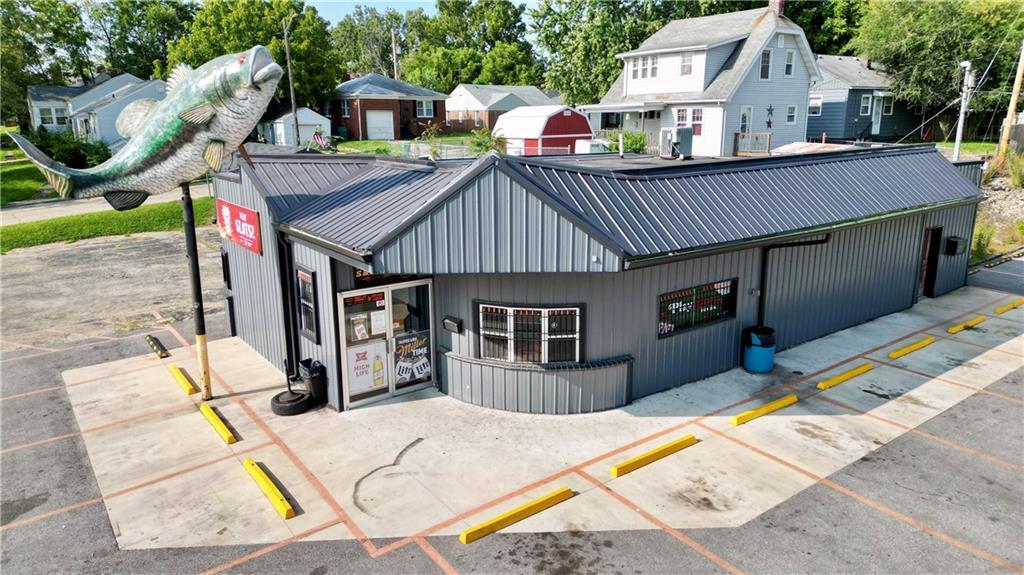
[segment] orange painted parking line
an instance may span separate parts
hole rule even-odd
[[[4,401],[44,393],[70,388],[85,384],[107,380],[127,374],[152,368],[162,364],[153,364],[123,371],[112,374],[68,384],[59,385],[6,396],[0,397],[0,401]]]
[[[190,404],[186,405],[176,405],[165,408],[150,411],[134,416],[114,421],[87,429],[56,436],[0,450],[0,454],[9,453],[42,445],[61,440],[75,437],[104,430],[113,427],[130,423],[151,417],[182,411],[195,408],[194,404]]]
[[[0,344],[7,344],[15,346],[21,348],[45,351],[46,352],[52,352],[61,351],[61,350],[54,348],[36,345],[32,344],[28,344],[17,342],[12,341],[7,339],[0,339]]]
[[[107,495],[83,501],[37,515],[0,525],[0,532],[34,523],[54,516],[66,513],[84,507],[102,502],[161,482],[170,479],[181,476],[217,463],[237,457],[246,453],[270,446],[272,442],[266,442],[186,468],[169,473],[164,475],[111,493]]]
[[[742,571],[710,550],[666,523],[652,514],[646,511],[630,500],[584,471],[576,470],[577,474],[618,501],[670,535],[682,542],[707,559],[726,571],[735,575],[742,575]]]
[[[914,527],[976,556],[991,562],[1014,573],[1024,573],[1021,567],[986,551],[982,550],[911,517],[897,511],[830,480],[814,473],[731,435],[706,425],[699,423],[700,427],[756,453],[767,459],[771,460],[807,477],[826,487],[830,488],[891,517]]]
[[[947,384],[971,390],[977,393],[994,397],[1019,404],[1024,406],[1024,400],[1008,395],[982,388],[966,384],[918,370],[872,358],[872,360],[883,365],[911,373]]]
[[[0,363],[3,363],[39,357],[55,353],[70,351],[94,346],[113,341],[117,341],[129,339],[136,337],[145,337],[138,334],[121,337],[89,343],[73,345],[68,347],[27,355],[4,359],[0,359]],[[155,331],[163,331],[167,328],[162,326],[160,327],[151,329]]]
[[[457,575],[458,571],[423,537],[415,537],[414,540],[420,547],[434,562],[441,570],[446,575]]]
[[[948,336],[948,335],[930,333],[928,334],[939,339],[954,342],[989,351],[1011,355],[1020,358],[1024,358],[1024,354],[1018,353],[1003,349],[992,347],[958,338]]]
[[[918,429],[910,426],[857,408],[827,397],[823,394],[810,396],[809,399],[823,402],[850,411],[904,430],[968,454],[1014,470],[1024,472],[1024,465],[1018,465],[988,454],[968,447],[953,441]]]
[[[243,564],[247,562],[287,546],[293,543],[338,524],[342,522],[341,520],[336,518],[320,524],[307,530],[278,542],[266,546],[244,556],[217,566],[201,573],[201,575],[215,575]]]

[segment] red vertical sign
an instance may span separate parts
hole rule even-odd
[[[256,211],[228,202],[218,198],[216,204],[219,230],[222,237],[258,255],[262,255],[259,215]]]

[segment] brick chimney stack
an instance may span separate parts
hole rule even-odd
[[[768,5],[768,9],[774,12],[780,16],[784,13],[785,0],[769,0]]]

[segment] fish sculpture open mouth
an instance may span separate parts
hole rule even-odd
[[[8,133],[11,137],[41,171],[55,191],[65,198],[84,198],[102,196],[117,210],[130,209],[142,204],[149,195],[165,192],[201,176],[208,170],[218,171],[226,155],[239,146],[251,132],[265,111],[284,72],[264,46],[256,46],[247,51],[218,57],[195,69],[180,63],[168,76],[166,96],[161,100],[145,98],[130,102],[116,119],[117,132],[129,140],[109,160],[93,168],[83,169],[70,168],[51,159],[22,136]]]

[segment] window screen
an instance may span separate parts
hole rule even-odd
[[[580,362],[580,333],[581,317],[580,308],[551,308],[517,307],[483,304],[479,306],[480,336],[480,357],[512,362],[533,363]]]
[[[658,338],[669,337],[695,327],[727,318],[735,317],[737,279],[731,279],[669,292],[659,296],[659,309]]]
[[[765,80],[770,79],[771,61],[771,50],[765,50],[761,52],[760,65],[760,79]]]

